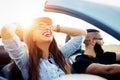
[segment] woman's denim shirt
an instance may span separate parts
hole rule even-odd
[[[22,44],[22,43],[17,36],[15,36],[12,38],[7,40],[3,40],[3,42],[5,49],[9,54],[9,55],[15,62],[21,71],[22,73],[22,77],[23,75],[24,80],[28,80],[28,62],[29,56],[27,52],[29,52],[26,49],[24,44]],[[45,58],[41,58],[40,60],[41,62],[41,66],[40,64],[39,69],[40,75],[39,73],[40,79],[41,80],[59,80],[59,79],[62,75],[66,75],[65,74],[61,68],[59,68],[59,67],[55,62],[52,56],[51,56],[49,60]],[[76,36],[74,37],[70,40],[63,46],[60,49],[62,52],[65,58],[67,58],[75,52],[81,45],[82,41],[82,37],[80,36]]]

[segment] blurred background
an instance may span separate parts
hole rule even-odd
[[[73,27],[86,29],[89,28],[96,28],[96,27],[82,20],[75,18],[73,18],[73,17],[62,14],[49,12],[44,12],[44,4],[46,0],[0,0],[0,30],[1,28],[4,24],[5,24],[13,22],[18,22],[24,25],[24,27],[29,27],[29,26],[34,18],[42,16],[47,16],[52,18],[55,26],[55,24],[59,24],[65,26],[69,26]],[[104,50],[119,51],[120,53],[120,41],[117,40],[108,34],[100,30],[104,38],[105,45],[103,47],[106,49]],[[120,0],[88,0],[91,1],[95,2],[97,3],[110,5],[118,7],[120,7]],[[66,35],[64,34],[59,33],[55,33],[55,37],[59,45],[64,45],[65,41],[65,39]],[[1,44],[2,44],[1,40],[0,43]]]

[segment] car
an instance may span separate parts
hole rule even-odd
[[[66,20],[70,19],[71,19],[72,23],[73,23],[78,21],[79,23],[81,20],[89,24],[94,25],[95,27],[112,36],[113,36],[118,43],[117,44],[119,43],[120,39],[120,20],[120,15],[119,17],[120,12],[120,8],[118,7],[113,6],[104,4],[94,3],[96,2],[91,2],[88,0],[47,0],[45,3],[44,8],[44,12],[47,14],[49,14],[49,12],[54,14],[58,14],[55,18],[57,17],[58,20],[58,16],[59,14],[62,18],[62,20]],[[9,56],[6,51],[5,51],[3,46],[1,44],[0,51],[0,76],[4,77],[10,80],[23,80],[22,77],[20,70],[18,68],[14,62],[11,62],[11,60]],[[86,74],[70,74],[72,75],[67,75],[62,77],[61,80],[77,80],[81,79],[88,80],[107,80],[99,76]],[[66,37],[66,34],[63,39],[60,35],[59,37],[63,40],[62,42],[60,41],[60,43],[63,43],[59,45],[64,45]],[[71,57],[75,56],[73,55],[67,60],[71,61],[68,63],[72,64]],[[63,15],[67,15],[66,19],[65,18]],[[63,21],[66,22],[67,24],[67,21]],[[80,25],[82,23],[78,24]],[[87,29],[88,27],[88,26],[86,27]],[[91,26],[89,27],[90,29],[91,27]],[[72,21],[73,20],[74,18],[74,21]],[[57,39],[59,40],[61,39]],[[68,17],[69,16],[71,17]],[[72,19],[71,18],[72,16]]]
[[[115,39],[117,39],[115,40],[119,42],[116,44],[120,45],[119,43],[120,39],[120,14],[119,16],[120,12],[120,8],[119,6],[109,5],[105,3],[103,4],[99,3],[95,3],[97,2],[90,0],[92,1],[88,0],[47,0],[44,7],[44,11],[47,13],[62,14],[66,14],[65,15],[73,17],[78,19],[81,20],[85,21],[85,22],[90,24],[104,32],[110,35]],[[75,79],[79,80],[81,76],[81,75],[80,73],[78,77],[78,73],[77,75],[69,75],[68,77],[68,75],[64,77],[65,79],[62,78],[62,80],[77,80]],[[83,74],[87,77],[84,77],[84,80],[90,80],[90,79],[92,77],[88,77],[88,75]],[[70,65],[74,59],[71,59],[71,56],[69,60],[70,61]],[[113,40],[108,39],[108,42]],[[97,79],[93,78],[91,80],[95,80]],[[65,20],[65,16],[64,18],[61,20]],[[73,23],[74,23],[74,21],[70,21]],[[88,27],[86,28],[90,28],[92,27]],[[73,55],[74,57],[77,55]],[[57,19],[59,19],[58,16]],[[81,24],[80,27],[81,29]],[[105,38],[107,38],[106,36]],[[73,77],[75,78],[72,78]]]

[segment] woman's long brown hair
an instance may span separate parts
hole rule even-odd
[[[29,59],[28,63],[29,61],[28,72],[29,76],[29,80],[41,80],[38,78],[40,78],[39,74],[40,74],[39,70],[40,62],[40,58],[42,58],[43,52],[42,54],[42,50],[37,47],[34,42],[32,38],[32,35],[33,29],[30,29],[25,37],[25,41],[28,47],[29,53]],[[67,74],[71,72],[70,69],[70,68],[63,55],[59,49],[55,40],[54,38],[50,45],[49,50],[49,51],[53,56],[56,63],[56,65],[57,63],[59,67]]]

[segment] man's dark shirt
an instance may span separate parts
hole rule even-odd
[[[105,52],[104,54],[100,55],[95,58],[94,57],[82,54],[77,56],[75,59],[76,60],[73,64],[73,68],[74,68],[76,73],[85,73],[85,72],[87,68],[90,64],[95,63],[108,64],[112,64],[116,63],[116,54],[113,52]],[[110,79],[108,80],[112,80],[112,79],[108,77],[112,77],[110,76],[105,76],[105,78],[108,78]],[[114,78],[114,80],[118,80],[116,79]],[[100,76],[101,76],[101,75],[100,74]],[[120,80],[120,77],[119,78]]]
[[[73,67],[74,67],[77,73],[85,73],[85,71],[90,64],[95,63],[108,64],[112,64],[116,62],[116,54],[113,52],[105,52],[104,54],[100,55],[95,58],[94,57],[82,54],[83,55],[78,55],[75,60],[77,62],[73,63]]]

